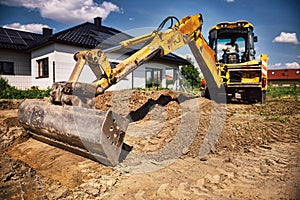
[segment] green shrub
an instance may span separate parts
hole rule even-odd
[[[27,98],[32,99],[34,98],[41,99],[45,97],[49,97],[50,93],[50,89],[44,90],[40,90],[36,87],[32,90],[33,89],[27,90],[21,90],[17,89],[14,87],[10,86],[7,80],[0,77],[0,99],[22,99]]]
[[[267,95],[270,96],[274,98],[278,97],[291,96],[297,98],[300,94],[300,88],[298,87],[272,87],[267,90]]]

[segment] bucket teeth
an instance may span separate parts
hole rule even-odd
[[[24,100],[19,108],[18,116],[20,122],[23,126],[32,136],[34,138],[52,145],[54,145],[80,155],[84,156],[102,163],[106,165],[114,166],[118,164],[126,129],[128,125],[128,120],[125,118],[111,111],[104,111],[72,106],[58,106],[47,102],[35,100]]]

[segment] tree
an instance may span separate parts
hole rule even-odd
[[[182,75],[192,87],[192,89],[196,87],[200,88],[200,74],[198,70],[192,63],[191,58],[188,58],[187,56],[187,60],[192,64],[184,66],[181,69],[181,73]]]

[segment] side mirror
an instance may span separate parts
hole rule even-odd
[[[258,41],[258,37],[256,36],[253,37],[253,42],[257,42]]]

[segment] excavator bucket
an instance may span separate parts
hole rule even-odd
[[[62,106],[55,105],[45,101],[31,100],[28,99],[23,101],[19,108],[18,116],[20,122],[23,126],[32,136],[34,138],[41,141],[89,158],[110,166],[114,166],[118,164],[126,129],[128,125],[128,120],[117,114],[111,111],[104,111],[73,106],[66,105]]]

